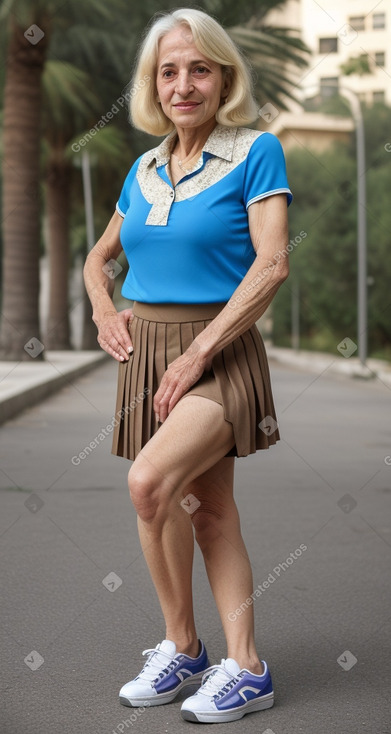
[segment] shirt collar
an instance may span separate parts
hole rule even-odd
[[[232,161],[234,146],[237,132],[237,128],[217,124],[204,144],[203,151],[210,153],[215,156],[219,157],[228,161]],[[171,154],[172,144],[176,136],[176,131],[174,130],[166,137],[160,145],[149,151],[145,155],[145,163],[149,166],[156,160],[156,167],[164,165],[168,162]]]

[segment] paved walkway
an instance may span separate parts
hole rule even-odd
[[[282,440],[275,447],[236,462],[235,492],[253,571],[257,649],[270,664],[276,693],[275,707],[228,725],[200,725],[202,730],[240,734],[391,734],[390,675],[390,589],[391,531],[390,512],[391,474],[391,389],[382,380],[354,380],[327,370],[311,371],[279,365],[271,360],[271,373]],[[0,729],[2,734],[52,734],[55,730],[71,734],[189,734],[196,725],[181,721],[178,707],[183,696],[170,705],[143,710],[123,708],[118,701],[118,688],[138,672],[143,662],[141,652],[163,639],[164,631],[156,597],[139,544],[136,516],[129,500],[126,478],[129,462],[110,455],[111,439],[100,432],[113,421],[117,365],[110,359],[97,368],[69,382],[63,389],[0,427],[1,463],[0,569],[1,603]],[[226,656],[223,634],[200,554],[196,548],[194,568],[195,610],[198,633],[205,641],[212,663]],[[100,435],[91,452],[83,450]]]
[[[14,417],[26,408],[36,404],[91,369],[93,369],[109,357],[101,351],[73,351],[45,352],[45,361],[34,360],[34,344],[32,344],[33,355],[31,360],[22,362],[0,362],[0,424]],[[362,366],[357,357],[349,354],[349,345],[347,342],[345,355],[303,351],[296,352],[290,349],[268,346],[267,350],[270,358],[283,365],[304,369],[319,374],[325,371],[332,373],[367,379],[377,378],[387,385],[391,385],[391,364],[384,361],[369,359],[366,367]]]
[[[7,420],[16,416],[23,410],[39,402],[87,371],[99,364],[106,358],[105,352],[95,351],[55,351],[45,352],[45,360],[37,360],[32,356],[29,361],[17,362],[10,362],[0,361],[0,424]],[[32,350],[37,349],[37,344],[31,343]]]
[[[368,359],[364,367],[358,358],[353,355],[357,352],[349,353],[355,344],[347,339],[340,343],[340,354],[335,354],[305,350],[295,351],[291,349],[271,346],[267,348],[269,357],[284,365],[310,370],[318,374],[326,370],[330,374],[338,374],[357,378],[368,379],[377,378],[385,384],[391,386],[391,363],[382,360]]]

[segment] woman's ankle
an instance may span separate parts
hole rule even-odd
[[[229,657],[232,657],[239,665],[241,670],[246,669],[252,673],[256,675],[262,675],[265,671],[265,667],[259,659],[257,655],[253,656],[249,656],[248,654],[244,654],[238,651],[236,654],[230,654]]]
[[[199,656],[201,647],[200,643],[197,637],[189,638],[183,637],[179,637],[176,635],[171,636],[167,635],[167,638],[175,642],[177,651],[179,653],[185,654],[191,657],[195,658]]]
[[[182,652],[190,657],[195,658],[196,658],[200,655],[201,649],[201,645],[198,639],[194,642],[183,651],[182,649],[181,652]]]

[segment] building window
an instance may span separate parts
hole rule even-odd
[[[375,62],[376,66],[383,67],[385,66],[385,52],[376,52],[375,55]]]
[[[320,79],[320,89],[321,95],[323,99],[329,98],[337,94],[339,90],[339,82],[338,77],[324,77]]]
[[[373,16],[373,29],[384,29],[385,27],[385,13],[374,13]]]
[[[348,19],[349,24],[355,29],[353,30],[360,31],[365,30],[365,16],[353,16]]]
[[[337,36],[332,38],[319,38],[319,53],[338,53],[338,40]]]
[[[374,91],[372,97],[373,104],[374,103],[385,103],[385,92],[382,90],[378,90],[380,91]]]

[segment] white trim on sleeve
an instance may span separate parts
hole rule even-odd
[[[119,206],[119,205],[118,201],[116,205],[116,210],[119,215],[123,218],[125,218],[125,213],[123,213]]]
[[[275,189],[261,194],[257,196],[250,199],[246,205],[246,211],[250,205],[258,201],[268,197],[275,194],[286,193],[291,195],[292,197],[292,194],[289,188],[278,188],[280,189]]]

